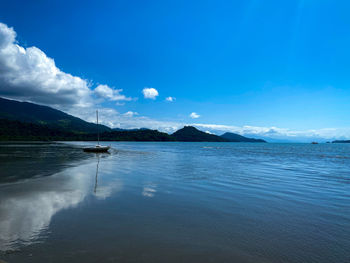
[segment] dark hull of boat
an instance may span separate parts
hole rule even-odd
[[[109,147],[87,147],[82,149],[84,150],[82,151],[87,152],[92,152],[96,153],[109,152],[107,151],[111,148]]]

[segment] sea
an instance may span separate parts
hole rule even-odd
[[[350,263],[350,144],[229,143],[151,142],[104,142],[112,147],[109,154],[84,153],[82,146],[92,145],[88,142],[43,143],[21,142],[13,143],[1,142],[0,147],[0,262],[181,262],[225,262]]]

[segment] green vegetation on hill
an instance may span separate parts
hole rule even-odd
[[[5,141],[11,140],[22,141],[26,140],[31,141],[95,141],[97,137],[97,128],[96,124],[87,122],[58,110],[49,107],[37,105],[32,103],[22,102],[0,98],[0,140]],[[190,126],[186,126],[170,135],[156,130],[152,130],[144,128],[131,130],[113,129],[99,124],[100,138],[101,141],[171,141],[194,142],[215,142],[242,141],[265,142],[264,140],[253,139],[231,133],[225,133],[222,137],[204,132]]]
[[[47,126],[38,124],[22,122],[13,120],[0,119],[0,140],[3,141],[45,141],[74,140],[78,138],[78,135],[70,132],[65,132],[61,130],[51,128]]]
[[[166,133],[160,132],[156,130],[142,129],[138,130],[127,130],[121,131],[105,132],[101,134],[100,135],[101,140],[108,141],[176,141],[173,137]],[[94,135],[96,139],[96,134],[94,134]]]
[[[48,107],[26,102],[21,102],[0,98],[0,118],[2,119],[15,120],[27,123],[31,123],[45,125],[50,128],[68,132],[81,133],[91,133],[96,132],[96,124],[87,122],[58,110]],[[108,127],[103,125],[99,125],[100,131],[109,131],[112,130]]]
[[[13,120],[0,119],[0,141],[96,141],[97,137],[97,133],[82,133],[70,132],[59,129],[55,129],[49,126],[40,124],[30,123]],[[170,135],[156,130],[145,129],[114,131],[107,131],[100,133],[100,140],[103,141],[171,141],[194,142],[227,142],[227,139],[200,131],[193,127],[187,126]]]
[[[97,137],[97,133],[80,133],[68,132],[57,129],[54,129],[45,125],[36,124],[10,120],[0,119],[0,140],[3,141],[75,141],[96,141]],[[163,133],[156,130],[132,130],[130,131],[126,130],[124,131],[120,131],[104,132],[100,134],[100,140],[105,141],[173,141],[176,140],[166,133]]]

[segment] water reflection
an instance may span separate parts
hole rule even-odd
[[[81,151],[81,147],[59,143],[22,143],[0,143],[0,168],[1,172],[0,177],[0,183],[6,183],[22,181],[28,179],[51,175],[59,172],[66,168],[74,166],[82,161],[94,157]]]
[[[146,184],[143,188],[142,195],[146,197],[154,197],[154,196],[157,191],[156,188],[158,187],[154,184]]]
[[[126,143],[122,145],[115,143],[114,147],[123,149],[108,156],[89,154],[79,161],[45,177],[28,179],[0,185],[0,251],[21,248],[15,253],[0,253],[0,257],[9,262],[179,262],[300,262],[301,258],[306,262],[350,262],[348,249],[350,245],[349,232],[349,180],[350,159],[322,158],[318,156],[346,156],[350,150],[350,146],[320,145],[316,148],[310,145],[293,145],[217,144],[179,143]],[[37,155],[21,167],[40,169],[42,163],[49,157],[54,164],[52,148],[46,158],[42,151],[39,159]],[[14,172],[21,168],[12,159],[8,158]],[[1,177],[4,160],[0,153],[0,169]],[[39,147],[26,151],[33,154]],[[21,244],[33,244],[26,247]]]
[[[98,160],[96,168],[95,184],[94,189],[94,193],[96,194],[97,187],[98,183],[98,171],[100,159],[99,153],[98,156],[97,155]]]
[[[112,195],[112,194],[121,190],[123,185],[121,179],[117,178],[115,172],[113,177],[112,180],[107,180],[107,178],[105,182],[99,183],[99,180],[104,179],[102,178],[99,179],[99,172],[100,158],[107,157],[105,153],[97,153],[96,156],[97,160],[95,178],[95,183],[93,193],[96,198],[100,200],[104,200]],[[108,166],[107,162],[104,164]]]
[[[58,211],[77,206],[88,195],[90,181],[86,180],[89,174],[87,168],[84,172],[80,166],[79,169],[73,168],[51,176],[15,184],[10,184],[1,186],[0,217],[0,250],[4,251],[17,248],[21,245],[27,245],[36,240],[48,227],[52,218]]]
[[[121,189],[122,183],[116,179],[110,183],[106,181],[98,184],[98,177],[100,162],[100,158],[106,156],[96,155],[91,158],[96,158],[96,162],[82,162],[74,167],[67,168],[50,176],[24,180],[13,183],[6,183],[0,184],[0,251],[16,250],[22,246],[31,244],[35,242],[39,242],[48,235],[48,229],[53,216],[60,211],[75,207],[84,201],[91,192],[92,187],[94,196],[98,199],[106,199],[114,192]],[[13,169],[15,173],[15,167]]]

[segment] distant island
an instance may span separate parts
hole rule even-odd
[[[55,109],[48,107],[26,102],[22,102],[0,98],[0,141],[22,141],[26,140],[31,141],[95,141],[97,136],[96,132],[97,128],[96,124],[87,122],[83,120]],[[190,126],[186,126],[171,134],[145,128],[128,130],[119,128],[113,129],[103,125],[99,125],[100,135],[100,140],[105,141],[168,141],[191,142],[266,142],[265,140],[249,138],[233,133],[226,133],[220,136],[201,131],[194,127]]]
[[[229,132],[227,132],[222,135],[221,136],[221,137],[226,139],[231,142],[261,142],[266,143],[266,141],[262,139],[260,139],[248,138],[241,135]]]
[[[332,141],[332,143],[350,143],[350,140],[334,140],[336,141]]]

